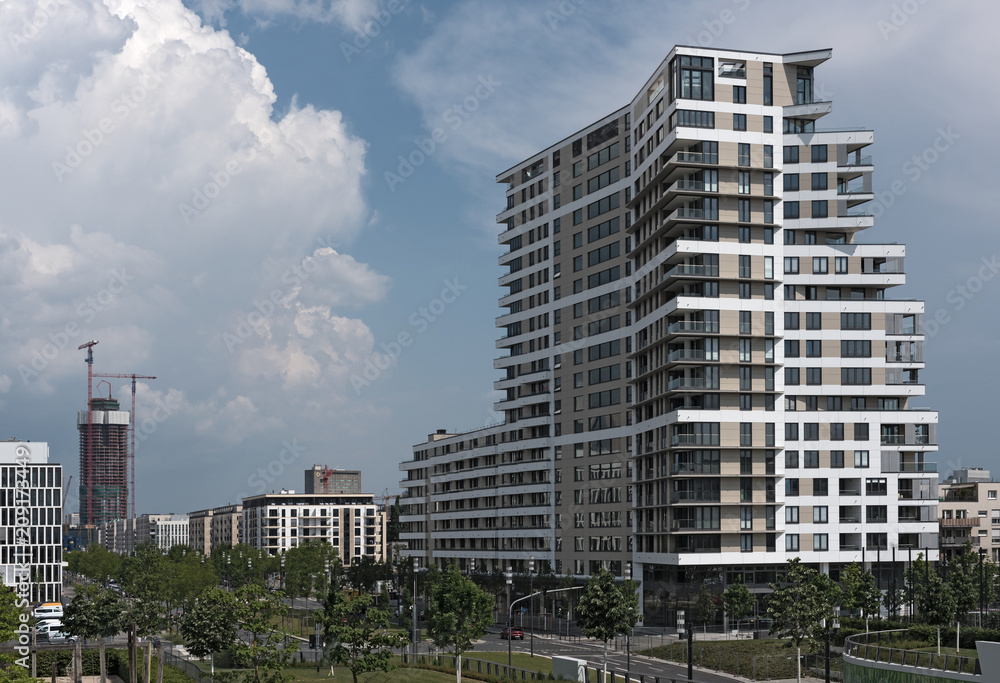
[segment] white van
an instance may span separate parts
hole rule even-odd
[[[33,616],[39,620],[50,620],[55,619],[61,621],[64,615],[62,604],[57,602],[52,602],[48,603],[43,603],[39,605],[34,609]]]

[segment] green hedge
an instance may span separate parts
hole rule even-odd
[[[870,620],[868,627],[869,632],[906,629],[907,633],[896,636],[908,641],[916,640],[925,642],[927,646],[936,644],[938,631],[937,626],[925,624],[913,624],[884,620]],[[960,648],[975,649],[977,640],[1000,641],[1000,629],[971,627],[963,626],[960,631]],[[866,632],[864,619],[847,618],[841,620],[841,628],[835,638],[836,644],[842,646],[846,637]],[[954,625],[941,627],[940,631],[942,644],[954,644],[956,632]]]
[[[478,671],[463,669],[462,674],[462,679],[472,679],[486,682],[487,683],[509,683],[514,679],[479,673]],[[455,668],[441,665],[419,664],[411,664],[413,663],[396,668],[415,668],[455,675]],[[537,674],[535,681],[547,681],[564,680],[562,679],[557,679],[551,674],[545,675],[541,674]],[[518,675],[516,680],[521,680]]]

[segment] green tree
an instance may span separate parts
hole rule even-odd
[[[463,575],[453,564],[448,570],[441,573],[433,572],[429,577],[429,599],[426,617],[428,635],[437,647],[454,653],[457,658],[457,671],[461,671],[461,653],[473,648],[476,641],[483,637],[493,617],[494,599],[471,580]]]
[[[603,569],[588,579],[576,609],[576,622],[586,636],[603,641],[604,660],[603,664],[604,678],[607,679],[607,642],[620,633],[630,632],[638,621],[639,615],[639,604],[635,581],[626,581],[619,586],[611,572]]]
[[[168,565],[166,572],[166,583],[163,588],[163,597],[170,608],[182,608],[185,612],[192,607],[196,598],[209,589],[218,585],[218,578],[214,568],[201,553],[184,546],[175,546],[167,553]],[[177,548],[181,548],[180,552],[173,552]],[[175,610],[169,609],[171,614]]]
[[[103,583],[118,575],[121,569],[122,557],[116,553],[111,552],[101,545],[93,542],[83,551],[77,551],[79,555],[75,561],[76,571],[93,580]]]
[[[232,680],[236,683],[283,683],[291,679],[291,675],[283,673],[298,645],[295,641],[283,643],[284,635],[276,630],[274,626],[287,612],[283,594],[279,592],[272,594],[259,583],[252,581],[239,587],[234,594],[233,616],[240,627],[232,647],[233,654],[237,665],[244,667],[246,671],[232,673]]]
[[[830,618],[832,609],[836,603],[835,584],[826,576],[801,564],[799,558],[789,560],[783,582],[769,584],[772,592],[767,601],[766,612],[773,621],[771,632],[780,637],[789,638],[796,650],[797,681],[801,681],[801,648],[803,642],[814,637],[814,630],[822,619]]]
[[[977,608],[979,599],[979,593],[978,556],[972,551],[970,542],[966,542],[962,549],[948,563],[946,580],[955,603],[955,611],[953,618],[956,624],[956,651],[959,651],[960,631],[962,621],[969,612]]]
[[[83,638],[92,639],[113,637],[123,630],[123,604],[118,594],[95,583],[78,588],[72,601],[66,608],[63,622],[69,634]]]
[[[385,576],[385,567],[369,555],[365,555],[359,561],[344,567],[345,579],[350,588],[359,592],[371,594],[376,591],[376,585]]]
[[[236,608],[234,595],[220,588],[213,588],[202,592],[194,602],[193,606],[186,610],[181,621],[180,630],[187,642],[187,649],[197,657],[204,658],[229,649],[236,641],[237,627]],[[212,662],[212,673],[214,676],[214,656]]]
[[[97,584],[92,584],[78,588],[72,602],[66,608],[63,621],[69,634],[82,638],[110,638],[119,634],[124,626],[122,601],[118,594]],[[106,669],[104,649],[100,649],[101,671]]]
[[[866,622],[866,631],[871,615],[878,615],[881,595],[874,576],[869,572],[863,572],[860,566],[856,562],[845,567],[841,574],[842,605],[852,612],[860,612]]]
[[[702,583],[698,596],[694,604],[692,617],[696,623],[700,623],[706,631],[709,623],[714,621],[718,610],[713,594],[706,584]]]
[[[7,643],[14,640],[15,649],[10,652],[0,652],[0,683],[29,683],[35,679],[30,679],[29,649],[30,637],[29,614],[21,608],[28,606],[27,600],[19,597],[12,588],[0,585],[0,642]]]
[[[331,587],[325,600],[323,617],[326,651],[332,662],[345,666],[352,672],[353,682],[357,683],[359,674],[373,672],[390,672],[393,668],[394,648],[403,648],[408,640],[404,635],[389,631],[389,613],[372,605],[375,598],[367,593],[349,597],[338,583]]]
[[[740,621],[751,614],[756,603],[755,599],[747,587],[743,582],[741,575],[737,575],[737,580],[733,583],[729,585],[723,594],[723,602],[728,617],[735,620],[738,630]]]

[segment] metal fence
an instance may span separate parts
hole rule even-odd
[[[164,654],[164,664],[175,667],[183,671],[189,677],[200,683],[212,683],[212,675],[203,673],[197,665],[165,649]]]
[[[962,656],[957,654],[939,654],[930,651],[905,649],[901,646],[907,638],[908,629],[887,630],[848,636],[845,640],[844,655],[871,661],[897,664],[939,671],[966,673],[978,673],[979,669],[978,658]]]

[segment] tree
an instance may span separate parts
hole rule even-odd
[[[233,673],[234,681],[246,683],[283,683],[292,677],[282,673],[294,652],[298,650],[298,644],[294,641],[283,644],[284,636],[273,627],[287,612],[283,593],[270,593],[259,583],[252,581],[238,588],[234,594],[233,616],[240,627],[233,645],[235,663],[248,671]]]
[[[294,598],[298,597],[307,598],[314,595],[324,599],[329,589],[329,575],[331,564],[336,561],[338,556],[337,549],[325,542],[311,541],[287,551],[284,556],[284,592],[290,597]]]
[[[63,622],[68,633],[75,636],[92,639],[116,636],[122,629],[123,604],[117,593],[94,584],[78,588],[72,601],[66,608]]]
[[[121,556],[108,550],[100,544],[92,543],[85,550],[72,553],[75,557],[73,561],[76,571],[93,580],[104,583],[119,574],[122,560]]]
[[[166,581],[162,594],[170,608],[169,613],[173,613],[173,608],[182,608],[184,613],[192,607],[196,598],[209,589],[218,585],[218,578],[213,567],[201,553],[184,546],[173,546],[167,554],[168,564],[166,571]],[[174,552],[176,548],[182,548],[180,552]]]
[[[330,587],[324,606],[323,620],[327,654],[332,661],[348,668],[352,673],[354,683],[358,682],[358,674],[379,671],[389,673],[393,668],[394,648],[404,647],[407,641],[405,635],[388,631],[390,625],[388,612],[373,606],[374,597],[366,594],[350,596],[345,593],[339,583]]]
[[[29,657],[28,657],[30,638],[29,614],[21,610],[28,605],[26,593],[21,596],[8,586],[0,586],[0,642],[6,643],[14,641],[15,650],[0,653],[0,683],[33,683],[29,675]]]
[[[801,681],[801,648],[803,641],[814,637],[814,629],[822,620],[830,617],[832,609],[836,603],[835,584],[826,576],[801,564],[799,558],[789,560],[783,583],[770,583],[772,593],[767,601],[766,612],[773,621],[771,632],[780,637],[788,637],[796,649],[797,681]]]
[[[695,623],[703,624],[703,628],[707,631],[707,625],[715,619],[718,609],[712,593],[706,584],[702,583],[698,597],[694,603],[692,616]]]
[[[638,621],[639,615],[638,598],[635,581],[626,581],[621,585],[617,584],[614,575],[603,568],[588,579],[576,609],[576,621],[586,636],[601,640],[604,645],[604,678],[607,679],[607,643],[619,633],[630,632]]]
[[[755,605],[755,599],[747,587],[743,582],[741,575],[737,575],[737,581],[729,585],[723,594],[723,602],[728,617],[735,620],[738,628],[741,620],[751,614]]]
[[[473,648],[475,642],[484,635],[493,618],[494,599],[452,565],[448,570],[441,573],[432,573],[429,577],[429,599],[426,617],[428,635],[437,647],[453,652],[457,658],[456,667],[459,678],[461,669],[461,653]]]
[[[185,611],[180,628],[182,634],[187,641],[187,649],[199,658],[212,656],[217,652],[225,651],[235,643],[237,630],[236,610],[235,599],[232,594],[219,588],[212,588],[201,593],[195,601],[193,606]],[[212,662],[212,673],[214,676],[214,656]]]
[[[961,551],[954,556],[947,566],[947,583],[955,602],[955,612],[953,616],[956,623],[956,652],[959,648],[961,621],[968,613],[977,607],[979,598],[978,587],[979,583],[978,570],[978,558],[972,551],[970,542],[966,542]]]
[[[378,582],[385,574],[385,568],[370,555],[365,555],[359,561],[344,568],[347,584],[356,591],[369,594],[374,593]]]
[[[870,572],[863,572],[857,563],[851,563],[841,573],[842,604],[852,612],[860,611],[866,622],[866,631],[871,616],[878,613],[881,595],[874,577]]]

